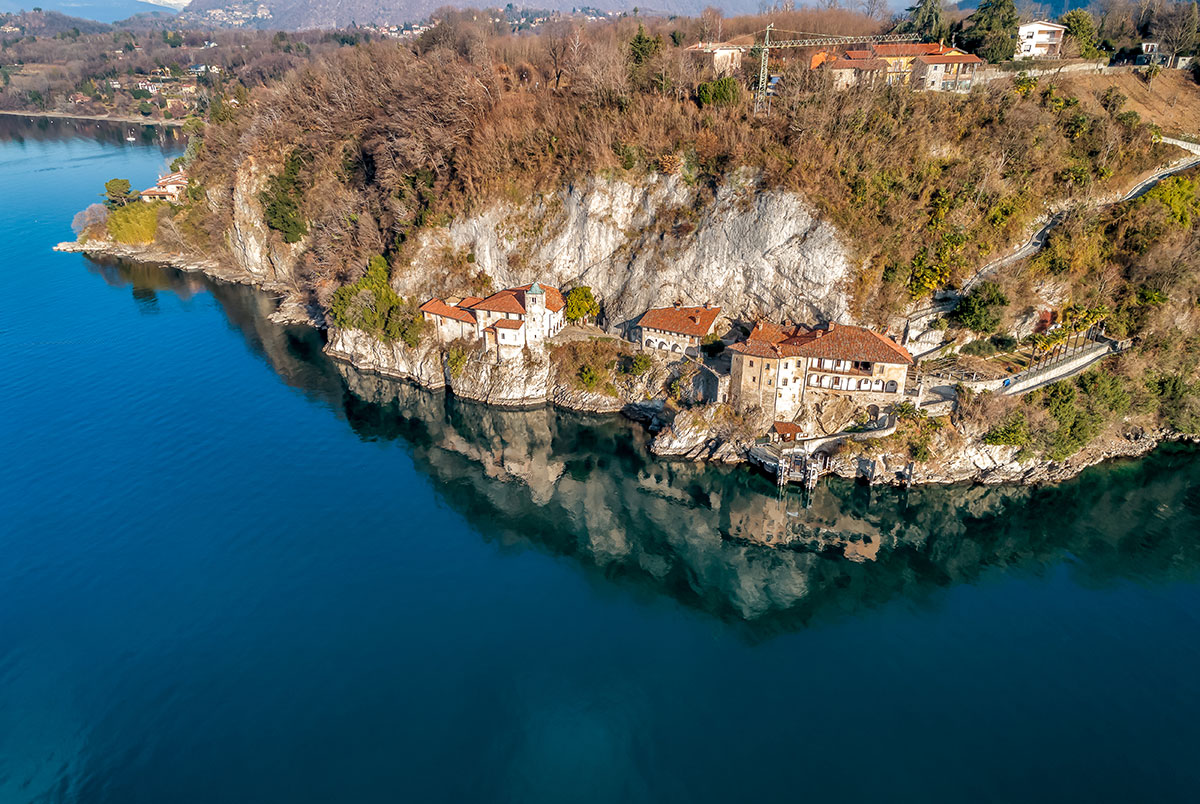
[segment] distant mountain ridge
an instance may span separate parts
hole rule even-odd
[[[425,19],[438,9],[447,6],[485,8],[504,7],[502,0],[462,0],[448,4],[445,0],[193,0],[181,13],[180,22],[196,26],[247,27],[293,30],[343,27],[351,24],[402,23]],[[644,14],[699,14],[705,6],[712,5],[711,0],[653,0],[653,11],[646,5],[633,0],[539,0],[535,2],[516,4],[522,8],[568,11],[583,6],[609,11],[631,10],[636,7]],[[733,3],[721,3],[727,13],[753,13],[757,6],[754,0],[739,0]]]

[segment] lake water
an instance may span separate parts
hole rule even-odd
[[[4,387],[0,400],[0,802],[781,801],[1194,801],[1200,784],[1200,464],[1194,451],[1165,447],[1144,460],[1097,468],[1061,487],[886,490],[839,482],[783,498],[753,471],[651,461],[641,429],[620,419],[491,410],[347,370],[324,359],[316,332],[269,323],[272,300],[252,290],[156,267],[96,263],[49,249],[70,236],[69,221],[115,175],[147,187],[183,145],[151,134],[133,144],[97,125],[0,120],[0,221]]]

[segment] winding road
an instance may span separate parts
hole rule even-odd
[[[1054,214],[1027,242],[1011,253],[984,266],[964,284],[954,300],[949,300],[952,308],[958,297],[968,294],[978,283],[1004,266],[1033,255],[1043,248],[1051,231],[1060,224],[1066,215],[1066,211],[1061,211]],[[1108,206],[1133,200],[1143,195],[1164,179],[1170,176],[1200,165],[1200,144],[1163,137],[1162,142],[1176,146],[1193,154],[1195,158],[1179,162],[1154,174],[1141,182],[1116,201],[1103,205]]]

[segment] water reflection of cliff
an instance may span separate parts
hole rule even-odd
[[[117,265],[117,277],[144,287],[151,276],[183,291],[202,281],[221,303],[229,319],[286,382],[325,402],[364,439],[397,441],[405,446],[445,499],[487,539],[572,557],[607,581],[647,587],[722,618],[742,623],[760,635],[900,599],[924,599],[954,584],[972,582],[993,570],[1036,572],[1064,561],[1088,585],[1118,581],[1159,582],[1196,575],[1200,546],[1193,537],[1200,517],[1200,470],[1193,452],[1166,448],[1139,462],[1100,468],[1062,486],[1036,490],[1019,487],[933,487],[902,491],[827,480],[806,500],[797,493],[781,497],[770,482],[748,470],[651,459],[640,427],[620,418],[579,416],[546,409],[503,412],[355,370],[324,358],[319,334],[307,329],[281,327],[266,320],[274,302],[262,294],[169,271]]]

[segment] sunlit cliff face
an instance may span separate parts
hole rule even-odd
[[[409,452],[449,505],[489,540],[569,556],[607,581],[643,587],[719,617],[744,624],[755,637],[901,599],[927,599],[953,584],[976,582],[992,568],[1025,568],[1035,573],[1068,557],[1092,585],[1127,579],[1194,577],[1200,564],[1200,545],[1192,536],[1196,529],[1165,526],[1188,510],[1200,521],[1192,493],[1200,472],[1192,455],[1166,448],[1139,462],[1092,469],[1074,481],[1043,489],[1003,486],[919,487],[908,492],[825,479],[812,493],[781,493],[750,469],[657,460],[648,454],[644,429],[617,416],[581,416],[546,407],[517,411],[488,407],[359,371],[324,356],[319,332],[271,323],[274,301],[262,293],[168,270],[115,262],[96,267],[110,284],[128,284],[141,305],[158,292],[214,294],[231,323],[286,382],[343,417],[362,439],[392,441]],[[403,489],[396,490],[396,523],[404,522]]]

